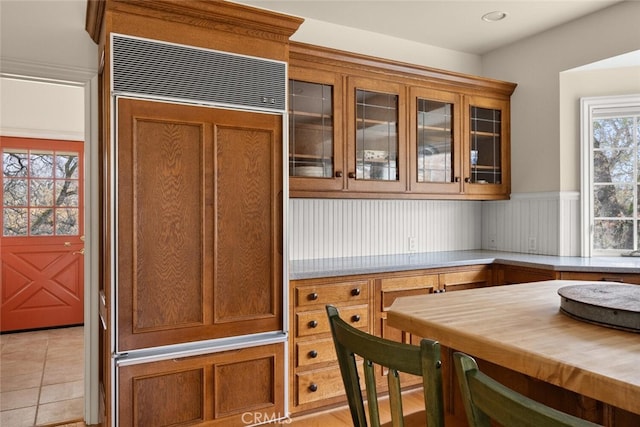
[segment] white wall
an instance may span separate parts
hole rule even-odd
[[[0,82],[0,134],[4,136],[19,136],[36,138],[57,139],[84,141],[85,137],[84,129],[85,123],[85,92],[83,86],[55,84],[31,80],[1,77]]]
[[[560,140],[561,127],[573,127],[575,122],[560,122],[560,73],[579,66],[640,49],[640,26],[637,21],[640,16],[640,2],[622,2],[599,12],[489,53],[482,58],[483,75],[518,83],[511,105],[512,188],[515,193],[561,191],[577,191],[575,180],[575,167],[579,159],[563,157],[561,146],[576,142]],[[606,90],[607,81],[598,83]]]
[[[305,20],[296,33],[292,36],[291,40],[382,58],[463,73],[478,75],[481,71],[481,61],[480,56],[423,44],[371,32],[305,18]]]
[[[640,93],[640,65],[620,68],[587,70],[571,70],[560,74],[560,137],[560,152],[562,168],[562,188],[580,190],[580,184],[580,98],[595,96],[608,96]]]

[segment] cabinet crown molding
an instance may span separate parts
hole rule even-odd
[[[510,82],[424,66],[402,62],[319,46],[298,42],[291,41],[289,47],[289,60],[291,66],[319,63],[342,69],[348,74],[350,69],[360,73],[364,71],[384,75],[387,79],[393,76],[450,85],[459,88],[488,90],[505,97],[510,97],[518,84]]]
[[[96,43],[100,41],[100,32],[104,18],[106,12],[112,11],[158,18],[165,21],[172,21],[197,26],[208,28],[214,26],[218,29],[230,32],[251,35],[255,37],[256,33],[261,34],[263,38],[287,42],[289,37],[297,30],[304,20],[300,18],[256,8],[224,1],[196,0],[88,0],[85,29]]]

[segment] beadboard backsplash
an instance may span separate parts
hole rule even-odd
[[[425,252],[476,249],[481,246],[481,226],[482,202],[474,201],[394,200],[291,199],[289,207],[289,247],[290,259],[296,260],[305,259],[398,254],[410,252],[410,238],[414,238],[412,250],[416,252]]]
[[[482,217],[482,249],[494,249],[502,251],[564,256],[580,256],[580,246],[581,242],[580,231],[580,198],[578,192],[571,192],[553,193],[526,193],[512,194],[510,200],[500,201],[483,202]]]
[[[580,246],[580,217],[578,193],[527,193],[523,194],[513,194],[511,200],[483,202],[477,201],[309,199],[290,199],[289,204],[289,256],[291,260],[398,254],[413,252],[426,252],[482,249],[567,256],[579,256]]]

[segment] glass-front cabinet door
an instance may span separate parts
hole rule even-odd
[[[509,130],[510,122],[508,101],[470,96],[466,98],[465,108],[468,112],[465,147],[466,152],[464,192],[468,194],[496,195],[501,194],[509,194],[510,190],[509,185],[510,180],[508,163],[509,159]]]
[[[410,89],[410,188],[412,192],[440,194],[460,193],[461,189],[461,165],[460,110],[461,106],[459,94],[415,87]]]
[[[291,190],[328,190],[341,189],[343,185],[343,166],[342,145],[338,144],[342,111],[340,102],[341,82],[334,74],[316,71],[310,72],[304,69],[297,69],[290,71],[289,92],[289,173]]]
[[[406,151],[406,138],[402,118],[406,117],[405,110],[404,87],[399,84],[357,78],[349,79],[347,100],[350,110],[348,117],[348,189],[364,191],[406,191],[406,166],[404,162]]]

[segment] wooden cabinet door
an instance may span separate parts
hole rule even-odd
[[[118,352],[128,350],[270,331],[282,330],[282,116],[122,98],[118,100],[116,195],[117,242],[116,273]]]
[[[347,158],[348,162],[347,187],[349,191],[380,192],[403,192],[407,191],[406,180],[407,171],[406,158],[406,89],[404,85],[394,82],[378,81],[367,78],[349,77],[347,85],[346,105],[347,113]]]
[[[409,106],[410,127],[409,132],[409,184],[411,192],[437,194],[459,194],[462,189],[462,161],[460,124],[462,120],[460,94],[418,87],[412,87],[410,91]]]
[[[290,67],[289,72],[289,181],[290,195],[295,196],[311,192],[343,189],[346,176],[344,172],[343,141],[342,79],[339,74],[312,69]]]
[[[465,110],[463,128],[464,136],[463,153],[463,165],[464,175],[463,190],[465,194],[487,199],[508,197],[511,191],[510,184],[510,101],[478,96],[466,96],[464,104]]]

